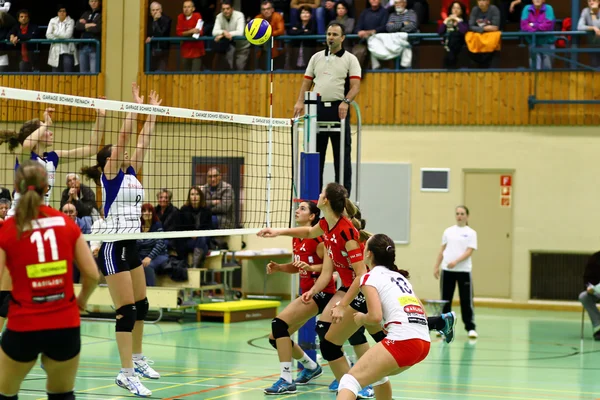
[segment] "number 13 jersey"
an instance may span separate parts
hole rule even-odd
[[[371,286],[375,288],[379,295],[382,307],[384,327],[388,330],[387,339],[396,340],[421,339],[430,343],[430,338],[427,320],[425,312],[415,294],[409,281],[399,273],[390,270],[381,266],[377,266],[369,272],[361,277],[360,287]]]
[[[103,207],[105,222],[100,233],[136,233],[140,232],[141,226],[141,207],[144,200],[144,190],[142,185],[136,177],[135,171],[132,167],[128,167],[125,173],[120,169],[117,174],[113,179],[109,179],[102,173],[101,181],[103,193]]]

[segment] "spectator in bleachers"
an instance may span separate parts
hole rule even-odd
[[[194,3],[190,0],[186,0],[183,4],[183,13],[179,15],[176,30],[177,36],[198,38],[204,34],[204,22],[201,14],[195,11]],[[205,54],[204,41],[198,41],[189,41],[181,42],[180,48],[181,58],[181,67],[183,71],[200,71],[202,68],[202,58]]]
[[[295,26],[300,20],[301,9],[307,7],[310,9],[313,19],[318,22],[316,9],[320,8],[321,0],[291,0],[290,5],[289,22],[291,26]],[[321,18],[324,18],[324,14],[321,9],[319,12]],[[324,33],[319,32],[320,35]]]
[[[222,0],[221,11],[217,16],[212,34],[215,38],[216,45],[215,50],[215,65],[218,65],[221,54],[225,54],[228,69],[241,71],[245,69],[248,59],[250,51],[250,43],[243,39],[234,41],[233,37],[240,36],[244,36],[245,22],[244,16],[240,11],[234,10],[232,0]],[[213,69],[222,70],[218,66]]]
[[[453,1],[445,14],[448,15],[439,26],[438,32],[443,38],[443,42],[445,53],[443,64],[443,68],[450,69],[456,69],[458,65],[459,56],[465,44],[465,35],[469,28],[466,18],[466,9],[463,3],[459,1]]]
[[[353,34],[355,27],[355,18],[351,18],[350,8],[349,4],[344,0],[339,0],[335,6],[336,12],[336,16],[335,20],[343,26],[345,30],[346,34]],[[344,40],[344,46],[352,46],[349,40]]]
[[[389,15],[385,8],[381,6],[381,0],[369,0],[370,7],[365,9],[360,15],[356,28],[357,33],[360,39],[359,43],[354,46],[352,52],[357,58],[362,67],[364,68],[368,53],[368,49],[366,43],[368,38],[373,35],[386,32],[386,27]]]
[[[326,28],[330,22],[336,18],[336,5],[337,3],[333,0],[321,0],[321,7],[317,8],[316,13],[317,30],[318,34],[326,34]],[[353,0],[347,0],[348,6],[352,6]]]
[[[186,204],[180,209],[180,218],[179,231],[211,230],[212,220],[212,213],[206,202],[205,195],[200,187],[194,186],[189,189]],[[179,258],[183,260],[187,260],[188,254],[192,253],[192,268],[200,268],[208,252],[209,237],[192,237],[177,240],[177,253]]]
[[[79,175],[75,173],[70,173],[66,175],[66,182],[67,188],[63,190],[60,205],[61,210],[65,204],[73,204],[77,210],[78,216],[83,217],[92,216],[92,214],[98,214],[98,212],[95,195],[94,191],[88,186],[81,183]]]
[[[222,180],[221,172],[218,168],[214,167],[209,169],[207,175],[208,181],[202,188],[203,192],[206,197],[206,205],[211,210],[213,222],[213,229],[235,229],[234,212],[235,198],[232,186],[228,183]]]
[[[80,37],[83,39],[95,39],[100,42],[101,41],[102,25],[102,5],[101,0],[89,0],[90,10],[83,13],[82,15],[75,25],[75,29],[82,32]],[[97,51],[95,43],[84,43],[79,50],[79,56],[80,72],[86,73],[89,72],[95,73],[100,71],[96,71],[97,57]]]
[[[141,266],[144,268],[147,286],[156,286],[156,274],[167,265],[169,261],[169,257],[167,251],[166,241],[162,239],[137,239],[136,246]],[[141,219],[141,232],[163,232],[163,227],[156,214],[154,207],[149,203],[144,203],[141,209],[142,214]]]
[[[155,209],[155,213],[156,213],[162,225],[164,231],[176,231],[178,227],[179,223],[179,209],[172,204],[172,193],[170,190],[162,188],[157,195],[158,204]]]
[[[163,14],[163,10],[162,5],[158,2],[152,2],[150,5],[150,16],[147,25],[147,34],[146,43],[151,43],[150,48],[151,52],[150,63],[150,71],[166,71],[168,62],[170,46],[170,42],[166,41],[158,41],[152,42],[152,38],[157,38],[170,37],[171,27],[172,22],[171,18]]]
[[[429,22],[429,5],[427,0],[407,0],[407,9],[412,10],[417,14],[418,24],[425,24]],[[386,8],[392,12],[395,7],[395,0],[389,0]]]
[[[83,234],[91,234],[92,220],[90,216],[82,217],[78,216],[77,210],[73,204],[65,204],[61,209],[61,211],[73,220],[78,226]],[[74,283],[79,283],[80,279],[80,272],[78,268],[73,268],[73,275]]]
[[[73,71],[73,66],[79,64],[75,43],[56,43],[51,45],[48,59],[48,63],[52,68],[52,72],[67,72],[69,73]],[[75,25],[75,21],[69,16],[65,7],[59,3],[57,13],[58,15],[50,20],[46,32],[46,38],[51,40],[60,39],[72,39]]]
[[[407,0],[395,0],[395,6],[393,12],[390,13],[386,26],[386,32],[391,33],[399,32],[412,33],[418,32],[418,18],[416,12],[407,8]]]
[[[4,220],[6,217],[11,205],[11,201],[8,199],[4,198],[0,198],[0,220]]]
[[[588,7],[583,9],[579,20],[577,29],[581,31],[588,31],[593,34],[589,42],[591,47],[598,48],[600,47],[600,0],[588,0]],[[600,53],[590,53],[590,65],[593,67],[600,67]]]
[[[505,26],[507,22],[518,23],[521,21],[522,12],[525,6],[532,4],[532,0],[501,0],[500,4],[501,20],[501,28]]]
[[[489,68],[494,61],[496,52],[499,50],[501,38],[500,27],[501,16],[499,9],[495,6],[490,4],[490,0],[477,0],[478,5],[473,8],[470,15],[469,24],[470,31],[465,36],[466,43],[472,60],[477,68]]]
[[[288,57],[288,69],[299,69],[304,70],[316,49],[316,40],[293,40],[290,45],[291,51]],[[316,21],[314,20],[311,8],[307,6],[302,6],[300,9],[300,13],[299,20],[289,29],[288,34],[292,36],[315,35],[316,33]]]
[[[579,300],[589,315],[593,329],[593,336],[596,341],[600,340],[600,312],[596,305],[600,300],[600,288],[598,287],[600,282],[600,252],[596,252],[588,259],[583,276],[583,284],[586,288],[579,296]]]
[[[39,71],[39,65],[37,55],[34,51],[34,47],[26,44],[27,41],[38,38],[38,26],[34,24],[30,23],[30,16],[28,10],[23,9],[19,11],[18,16],[19,25],[15,25],[10,32],[10,41],[12,44],[20,49],[20,53],[19,72],[26,72]]]
[[[456,3],[456,0],[442,0],[441,7],[441,22],[444,22],[452,13],[451,11],[454,3]],[[468,17],[470,9],[469,0],[461,0],[457,1],[463,6],[464,13],[462,19],[466,19]]]
[[[11,15],[6,12],[2,11],[0,14],[0,73],[8,71],[9,67],[9,60],[8,51],[11,46],[3,42],[10,40],[10,32],[15,25],[17,24],[15,20]]]
[[[545,32],[554,30],[555,18],[553,7],[551,5],[545,4],[545,0],[533,0],[533,4],[525,6],[522,13],[521,24],[521,30],[525,32]],[[535,38],[535,45],[533,41],[533,37],[530,36],[525,39],[530,45],[530,51],[535,47],[545,49],[555,49],[556,36],[539,36]],[[552,55],[545,53],[536,53],[535,60],[535,68],[539,70],[552,68]],[[533,60],[530,52],[530,67],[533,67]]]
[[[266,0],[261,3],[261,13],[255,17],[258,18],[262,18],[268,21],[272,29],[272,36],[275,37],[285,35],[285,27],[283,15],[275,11],[272,1]],[[279,57],[283,54],[280,48],[283,44],[279,41],[275,41],[272,51],[272,57],[274,60],[274,69],[280,69],[284,61]],[[270,41],[262,47],[264,52],[267,45],[270,46]],[[264,66],[265,62],[260,62],[260,68]]]

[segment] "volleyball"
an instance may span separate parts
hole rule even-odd
[[[255,18],[248,22],[245,28],[245,36],[248,41],[252,44],[257,45],[262,45],[270,39],[272,31],[271,25],[266,20],[259,18]]]

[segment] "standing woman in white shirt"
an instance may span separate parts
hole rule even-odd
[[[79,65],[75,43],[71,42],[69,43],[53,43],[50,48],[48,60],[48,64],[53,67],[53,72],[67,72],[69,73],[73,71],[73,65]],[[51,40],[72,39],[75,25],[75,21],[69,17],[65,6],[59,4],[57,7],[57,17],[52,18],[49,22],[46,34],[46,38]]]
[[[441,248],[434,269],[434,276],[440,280],[441,299],[448,301],[443,310],[444,313],[450,312],[456,284],[458,283],[461,308],[462,319],[469,337],[473,339],[478,337],[474,320],[473,292],[472,277],[472,262],[471,258],[473,251],[477,249],[477,232],[468,226],[469,210],[465,205],[456,207],[456,224],[446,229],[443,234]]]

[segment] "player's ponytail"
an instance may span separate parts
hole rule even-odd
[[[101,184],[100,179],[109,157],[111,156],[112,149],[112,145],[108,144],[103,147],[97,154],[97,164],[91,167],[82,167],[81,170],[82,175],[88,179],[93,180],[99,187]]]
[[[367,250],[373,253],[373,266],[382,266],[387,268],[392,271],[397,272],[404,276],[405,278],[409,278],[409,274],[407,270],[399,269],[395,264],[395,245],[392,239],[388,236],[384,234],[374,234],[369,240],[367,246]]]
[[[45,169],[41,164],[31,160],[26,160],[18,167],[15,177],[15,183],[16,189],[20,196],[16,209],[15,215],[17,232],[18,238],[25,231],[32,228],[32,221],[38,217],[39,212],[39,208],[43,203],[44,199],[44,195],[48,188],[47,174]]]
[[[366,220],[362,218],[362,214],[360,210],[354,203],[347,199],[346,204],[346,212],[348,216],[351,220],[354,226],[359,232],[360,236],[359,237],[359,241],[364,244],[372,235],[371,233],[365,230],[366,226]],[[347,211],[349,210],[355,214],[351,214]]]
[[[4,143],[8,143],[8,150],[13,153],[15,149],[23,144],[25,140],[29,136],[36,130],[40,127],[40,119],[34,119],[25,122],[17,133],[15,130],[0,130],[0,145]]]

